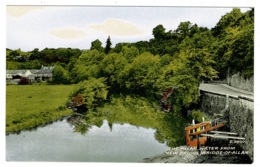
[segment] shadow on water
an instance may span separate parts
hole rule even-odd
[[[100,108],[95,111],[88,111],[87,113],[83,114],[76,113],[71,116],[67,118],[67,122],[73,127],[74,132],[77,132],[83,135],[87,134],[89,129],[93,126],[101,127],[104,120],[107,120],[110,131],[113,131],[113,124],[124,124],[126,123],[134,126],[139,127],[151,128],[156,130],[155,134],[155,138],[158,142],[162,143],[166,143],[170,147],[174,147],[179,146],[185,144],[185,135],[184,128],[186,124],[186,120],[181,116],[176,114],[171,113],[167,113],[156,110],[154,105],[146,99],[144,98],[128,96],[122,96],[120,97],[114,97],[111,99],[111,103],[106,104]]]
[[[91,126],[91,125],[86,122],[84,118],[84,115],[80,114],[75,114],[71,115],[68,119],[67,117],[67,121],[70,125],[71,126],[73,127],[74,132],[78,132],[82,134],[83,135],[85,135],[88,131]]]

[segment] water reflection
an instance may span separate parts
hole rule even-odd
[[[84,115],[80,114],[73,114],[75,115],[71,115],[69,118],[68,117],[66,121],[73,127],[74,132],[78,132],[82,134],[83,135],[85,135],[88,131],[91,126],[91,125],[88,124],[84,119]]]
[[[140,162],[144,158],[157,155],[167,151],[170,147],[174,147],[185,144],[185,133],[184,129],[186,122],[181,116],[170,113],[158,112],[149,100],[141,97],[121,96],[120,97],[112,98],[110,103],[106,103],[103,107],[98,107],[96,111],[90,111],[84,114],[74,114],[62,121],[55,122],[44,127],[38,127],[36,131],[22,131],[19,135],[11,134],[6,137],[6,154],[7,160],[14,161],[73,161],[96,162]]]
[[[160,154],[170,149],[168,148],[165,143],[159,144],[154,138],[155,129],[138,127],[128,124],[121,124],[113,123],[113,129],[111,132],[111,127],[107,120],[103,120],[101,127],[93,126],[88,126],[80,121],[82,123],[76,123],[70,118],[63,121],[59,121],[47,126],[38,128],[37,131],[32,132],[26,131],[22,131],[20,135],[12,134],[6,137],[6,157],[8,161],[59,161],[94,162],[140,162],[144,158]],[[74,130],[79,130],[80,133],[75,133]],[[79,116],[73,116],[74,118],[79,119]],[[75,124],[68,124],[67,120],[71,123]],[[82,127],[80,128],[74,128],[76,127]]]
[[[113,124],[123,124],[127,123],[137,127],[141,127],[152,128],[156,130],[154,136],[156,140],[160,143],[166,143],[170,147],[174,147],[179,146],[184,144],[185,140],[184,139],[185,135],[184,128],[186,126],[185,121],[182,117],[178,116],[171,115],[167,113],[154,113],[148,118],[146,113],[139,114],[141,113],[129,113],[125,112],[123,117],[118,110],[116,114],[115,113],[106,111],[107,112],[98,111],[100,112],[91,112],[83,114],[77,114],[79,113],[74,114],[68,118],[67,117],[67,121],[73,128],[74,132],[77,132],[83,135],[86,135],[92,126],[101,127],[105,119],[108,123],[108,125],[111,133],[113,130]]]

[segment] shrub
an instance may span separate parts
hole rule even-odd
[[[74,106],[81,107],[84,105],[86,106],[86,109],[93,109],[97,106],[101,104],[102,101],[106,100],[108,93],[108,87],[105,82],[106,80],[106,78],[102,78],[96,79],[97,78],[92,78],[88,80],[85,80],[79,83],[71,94],[69,98],[69,107],[73,108]]]
[[[202,122],[202,118],[203,116],[205,121],[206,120],[209,118],[205,115],[206,114],[200,111],[192,111],[190,116],[193,117],[191,118],[195,120],[195,122]]]
[[[31,82],[28,78],[24,77],[21,77],[20,81],[19,82],[20,85],[24,85],[31,84]]]

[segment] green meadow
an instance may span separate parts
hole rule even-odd
[[[73,85],[30,85],[26,86],[16,85],[7,85],[6,88],[6,133],[15,132],[26,129],[31,129],[41,125],[44,125],[48,123],[58,119],[64,116],[67,116],[73,112],[66,108],[66,103],[68,99],[68,95],[70,94],[74,87]]]

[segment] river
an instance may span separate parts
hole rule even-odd
[[[156,129],[135,126],[127,123],[122,124],[114,123],[112,129],[107,120],[103,120],[101,127],[91,126],[86,133],[83,134],[75,132],[73,125],[69,124],[65,118],[64,120],[56,122],[52,124],[40,127],[33,131],[23,131],[19,134],[9,134],[6,138],[6,157],[7,161],[47,161],[70,162],[141,162],[145,158],[160,154],[168,150],[169,148],[166,143],[159,143],[155,138]]]

